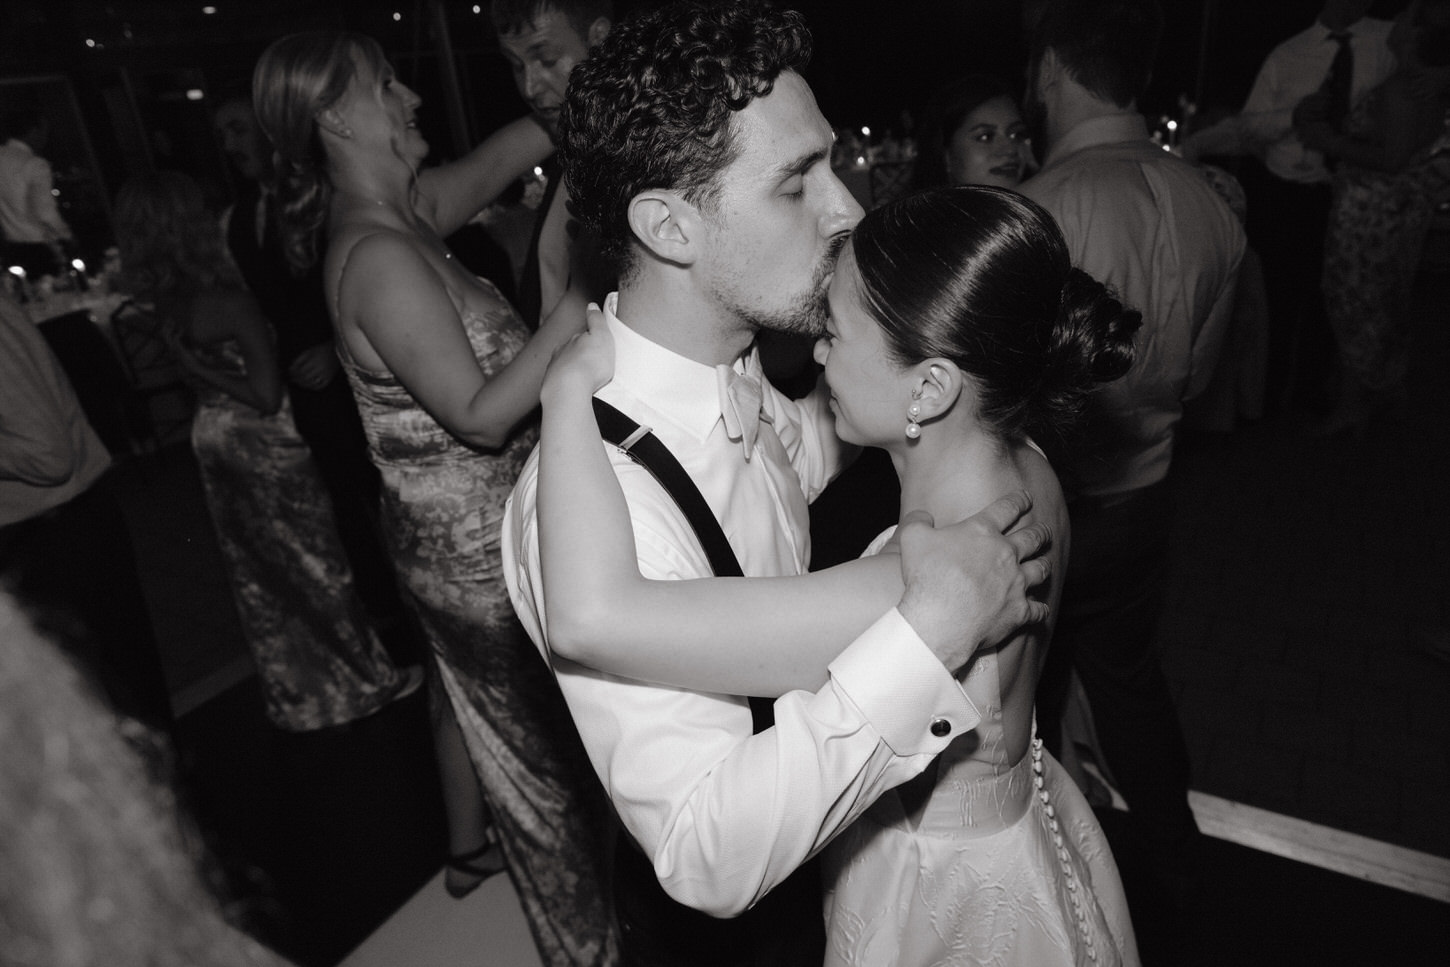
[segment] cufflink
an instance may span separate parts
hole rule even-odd
[[[936,718],[930,724],[930,730],[933,736],[940,738],[949,735],[952,729],[951,723],[947,720],[942,718]]]

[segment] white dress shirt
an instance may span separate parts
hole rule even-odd
[[[16,243],[51,243],[71,238],[71,231],[59,213],[53,190],[52,168],[47,161],[35,154],[26,142],[12,138],[0,146],[0,232],[5,240]]]
[[[1064,235],[1073,264],[1109,286],[1127,306],[1143,313],[1143,325],[1135,338],[1136,358],[1127,375],[1097,389],[1101,408],[1080,431],[1072,469],[1077,492],[1095,495],[1122,493],[1154,484],[1167,475],[1183,403],[1204,391],[1212,375],[1232,313],[1238,271],[1246,245],[1243,229],[1200,170],[1150,142],[1143,119],[1134,112],[1095,117],[1073,127],[1048,151],[1042,170],[1018,189],[1053,215]]]
[[[64,504],[91,488],[111,464],[109,452],[88,422],[68,377],[42,334],[23,309],[6,294],[0,292],[0,527],[27,520]]]
[[[751,714],[745,698],[676,689],[605,675],[553,656],[548,652],[536,526],[537,450],[523,469],[504,518],[503,556],[510,597],[531,637],[551,662],[589,755],[629,833],[650,857],[663,886],[678,901],[717,916],[735,915],[750,907],[888,789],[917,775],[955,736],[975,726],[980,717],[955,680],[894,608],[833,661],[830,681],[817,692],[792,691],[775,702],[775,727],[753,736]],[[809,559],[807,506],[839,468],[839,447],[821,394],[796,403],[766,385],[760,438],[750,461],[724,428],[715,371],[649,341],[616,319],[614,294],[604,309],[616,350],[615,376],[598,395],[653,431],[688,472],[715,513],[747,576],[801,574]],[[611,446],[606,446],[629,504],[641,572],[651,580],[710,576],[709,562],[676,505],[649,474]],[[753,351],[739,366],[759,370]]]
[[[1289,181],[1307,183],[1327,182],[1330,178],[1321,153],[1306,148],[1292,129],[1292,111],[1305,97],[1317,91],[1324,82],[1339,47],[1328,28],[1317,22],[1279,45],[1265,59],[1239,117],[1246,138],[1264,145],[1264,164],[1276,176]],[[1364,17],[1348,28],[1354,64],[1350,98],[1351,108],[1393,71],[1396,62],[1387,44],[1392,22]]]

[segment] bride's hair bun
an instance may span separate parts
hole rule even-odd
[[[925,191],[868,213],[854,231],[851,244],[866,305],[883,330],[889,354],[902,366],[937,357],[948,359],[973,379],[982,423],[1005,441],[1030,436],[1049,445],[1064,439],[1082,413],[1095,386],[1126,374],[1133,360],[1133,337],[1142,322],[1140,313],[1124,307],[1103,284],[1072,265],[1062,236],[1051,216],[1033,201],[1006,189],[972,186]]]
[[[1134,360],[1134,336],[1141,325],[1141,313],[1124,307],[1106,286],[1081,269],[1072,267],[1061,288],[1059,310],[1053,324],[1049,356],[1030,422],[1041,428],[1059,426],[1070,427],[1081,414],[1088,396],[1097,384],[1113,381],[1125,375]]]

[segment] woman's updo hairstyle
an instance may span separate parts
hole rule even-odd
[[[868,213],[853,232],[851,245],[860,276],[863,302],[883,329],[889,354],[904,367],[935,356],[949,359],[976,382],[982,423],[1002,441],[1015,442],[1027,435],[1048,447],[1059,446],[1083,411],[1095,385],[1122,377],[1134,360],[1133,336],[1141,323],[1141,313],[1123,307],[1105,286],[1072,265],[1061,232],[1045,209],[1015,192],[993,187],[966,186],[923,191]]]
[[[380,76],[387,59],[377,42],[365,35],[338,31],[313,31],[285,36],[268,46],[254,68],[252,84],[254,110],[261,127],[273,146],[278,213],[284,251],[292,267],[300,272],[316,263],[319,238],[324,231],[333,188],[327,173],[327,156],[315,121],[318,114],[340,102],[357,72],[356,56],[369,66],[374,76]]]

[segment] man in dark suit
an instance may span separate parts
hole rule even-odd
[[[519,93],[542,124],[557,140],[557,123],[569,76],[575,64],[589,57],[590,50],[608,35],[614,18],[612,0],[493,0],[490,11],[503,55],[511,66]],[[557,156],[552,156],[543,164],[547,185],[538,210],[530,244],[520,275],[516,305],[525,322],[533,328],[562,304],[573,303],[581,313],[586,301],[600,301],[613,287],[613,280],[594,255],[591,240],[579,234],[578,226],[570,220]]]

